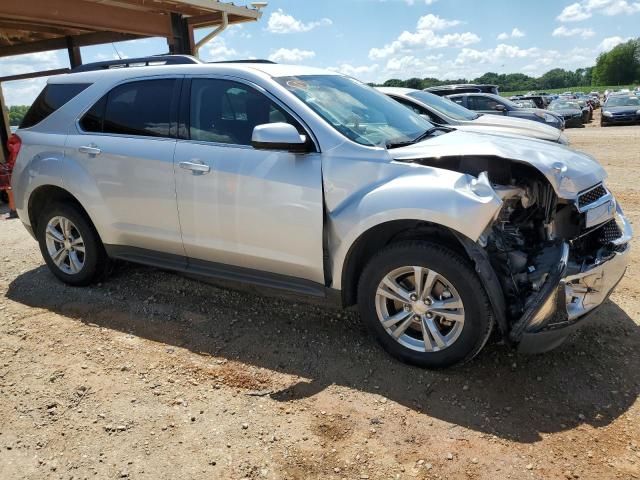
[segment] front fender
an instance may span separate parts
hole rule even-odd
[[[502,201],[488,183],[484,183],[472,176],[451,171],[425,167],[419,167],[388,181],[377,185],[372,190],[361,190],[333,211],[328,213],[329,233],[329,244],[332,261],[331,268],[333,283],[333,288],[340,289],[343,268],[350,248],[361,235],[375,226],[392,221],[401,220],[424,221],[443,226],[472,240],[476,241],[501,209]]]

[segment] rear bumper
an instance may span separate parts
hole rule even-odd
[[[582,116],[578,117],[574,117],[566,118],[564,119],[565,123],[565,126],[568,128],[577,127],[581,127],[583,123],[582,118]]]
[[[512,338],[518,345],[518,351],[524,353],[540,353],[554,349],[586,321],[606,300],[624,275],[630,260],[630,249],[631,227],[620,211],[618,217],[623,233],[618,244],[613,246],[609,254],[590,265],[577,266],[569,264],[569,248],[566,244],[556,276],[550,276],[548,282],[555,282],[549,284],[546,291],[541,291],[542,297],[536,308],[523,316],[523,323],[517,331],[512,331]]]

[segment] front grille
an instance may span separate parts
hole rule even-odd
[[[621,237],[622,233],[615,220],[611,220],[604,224],[599,230],[599,241],[604,244],[607,244]]]
[[[580,209],[595,202],[607,194],[607,191],[604,186],[601,184],[583,193],[578,196],[578,203]]]

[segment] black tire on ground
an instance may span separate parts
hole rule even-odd
[[[426,368],[443,368],[469,361],[479,353],[491,335],[494,322],[492,308],[486,293],[470,261],[449,249],[433,243],[420,241],[408,241],[391,244],[375,255],[365,267],[360,278],[358,288],[358,301],[361,317],[378,341],[387,352],[404,362]],[[404,266],[421,266],[437,272],[446,278],[457,291],[464,305],[465,319],[460,335],[453,344],[439,351],[431,352],[422,352],[411,349],[399,343],[386,331],[377,315],[375,300],[378,287],[384,276],[395,269]]]
[[[40,214],[36,228],[36,235],[42,255],[47,265],[53,274],[64,283],[74,286],[86,286],[97,280],[101,279],[106,273],[108,265],[108,258],[98,234],[86,215],[79,207],[72,203],[54,203],[48,207]],[[52,259],[48,251],[46,243],[46,227],[50,220],[57,216],[65,217],[73,223],[84,241],[85,250],[84,263],[81,270],[75,274],[66,273],[59,268]]]

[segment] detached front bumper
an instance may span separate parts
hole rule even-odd
[[[582,325],[600,305],[604,303],[623,276],[630,261],[630,241],[632,233],[631,227],[619,208],[615,219],[622,233],[620,237],[611,243],[609,251],[590,265],[577,265],[570,260],[570,250],[568,244],[564,244],[557,271],[551,274],[545,285],[539,293],[539,301],[527,311],[511,333],[511,339],[518,344],[518,351],[524,353],[541,353],[556,348],[573,332]]]

